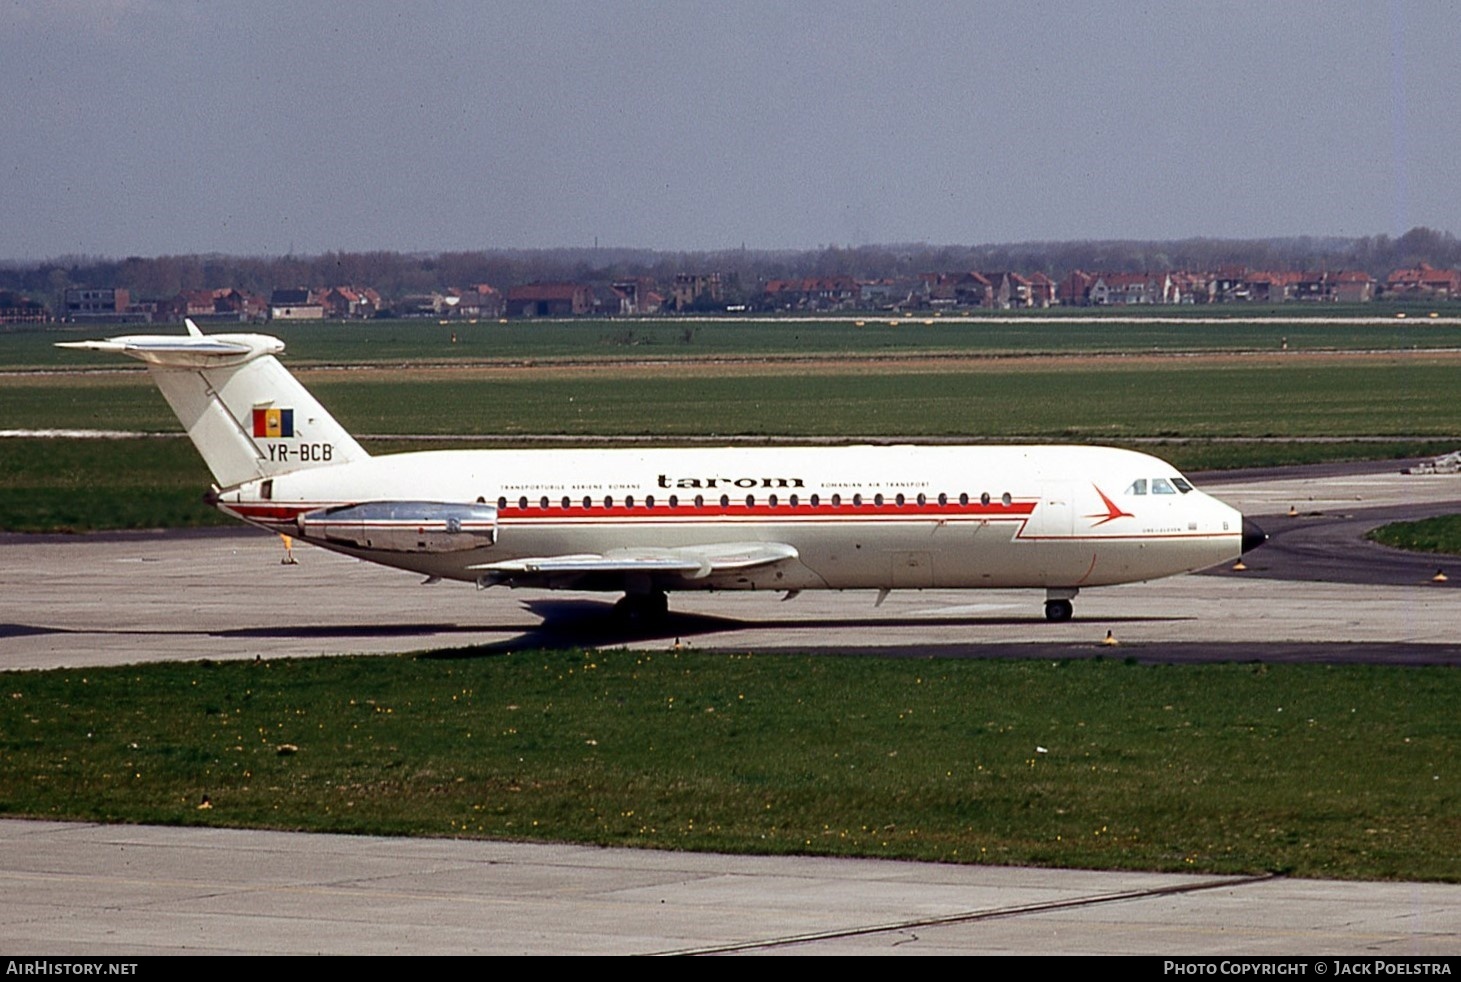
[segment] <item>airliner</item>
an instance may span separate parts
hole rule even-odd
[[[1044,588],[1046,617],[1055,623],[1072,618],[1074,597],[1087,587],[1146,581],[1231,562],[1265,537],[1236,510],[1197,489],[1172,466],[1152,456],[1124,449],[1088,446],[879,446],[693,449],[448,450],[369,455],[278,360],[284,342],[262,334],[205,334],[189,319],[186,336],[134,335],[58,345],[120,354],[142,361],[214,475],[207,501],[242,521],[337,552],[441,580],[517,588],[568,589],[623,593],[614,609],[630,621],[662,618],[670,591],[777,590],[788,599],[807,589],[876,590],[879,605],[890,591],[941,588]]]

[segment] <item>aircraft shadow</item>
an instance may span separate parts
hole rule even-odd
[[[889,629],[967,625],[983,627],[1008,625],[1028,628],[1032,617],[924,617],[894,616],[781,619],[770,621],[751,621],[722,616],[671,611],[661,620],[650,624],[628,624],[614,614],[612,604],[589,600],[549,598],[523,602],[523,607],[543,621],[518,636],[498,642],[422,654],[423,658],[466,658],[490,656],[534,649],[571,647],[594,648],[657,640],[676,641],[708,634],[728,634],[746,630],[785,629],[789,631],[828,629]],[[1101,624],[1172,622],[1187,618],[1134,616],[1102,619]],[[823,647],[815,642],[800,646],[810,651]]]
[[[443,659],[481,657],[544,648],[602,647],[645,641],[678,639],[712,633],[740,630],[753,625],[731,618],[671,611],[663,619],[650,623],[628,623],[614,613],[613,604],[590,600],[549,598],[522,602],[523,608],[541,619],[541,623],[527,629],[518,636],[498,642],[422,654],[422,658]]]
[[[476,638],[487,632],[512,635],[500,641],[422,653],[423,658],[456,658],[483,657],[544,648],[597,648],[659,640],[668,642],[752,630],[816,631],[821,630],[890,630],[935,627],[1028,627],[1039,618],[974,616],[885,616],[752,620],[671,610],[663,619],[648,623],[628,623],[615,614],[612,603],[585,599],[546,598],[522,602],[525,613],[539,619],[539,623],[495,624],[429,623],[315,624],[189,630],[184,628],[86,628],[0,623],[0,639],[45,635],[192,636],[245,640],[314,639],[422,638],[423,644],[457,635]],[[1186,618],[1165,616],[1102,617],[1101,625],[1175,622]],[[793,640],[777,649],[796,647],[810,652],[827,647],[813,639],[800,644]],[[735,643],[727,638],[721,646]],[[991,641],[970,644],[999,644]]]

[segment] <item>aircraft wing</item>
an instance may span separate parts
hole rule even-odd
[[[793,547],[782,543],[750,542],[663,548],[637,547],[607,550],[600,554],[576,554],[546,557],[531,557],[470,566],[491,583],[508,583],[518,586],[567,586],[580,579],[611,580],[618,577],[651,576],[697,580],[719,574],[745,571],[798,559],[798,551]]]

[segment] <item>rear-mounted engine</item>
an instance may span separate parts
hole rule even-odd
[[[497,512],[495,507],[483,504],[462,504],[414,501],[381,501],[334,507],[301,514],[296,520],[299,536],[307,541],[379,551],[402,553],[448,553],[472,550],[493,545],[497,537]]]

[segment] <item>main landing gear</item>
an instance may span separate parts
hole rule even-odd
[[[666,618],[668,611],[668,597],[663,591],[629,592],[614,604],[613,611],[616,618],[628,625],[645,625],[660,622]]]
[[[1047,620],[1053,623],[1068,622],[1073,617],[1073,605],[1071,601],[1079,593],[1077,588],[1059,589],[1047,589],[1047,595],[1045,605],[1045,615]]]

